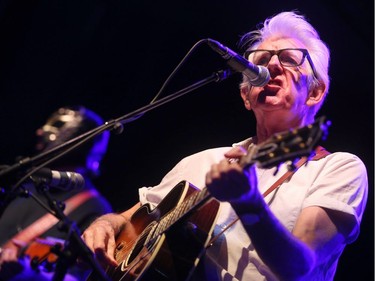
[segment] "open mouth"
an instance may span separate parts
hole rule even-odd
[[[266,84],[271,86],[275,85],[280,87],[282,85],[282,81],[278,79],[272,79]]]
[[[259,93],[258,98],[258,102],[261,103],[265,103],[267,97],[276,96],[277,94],[277,90],[280,88],[277,86],[269,85],[265,85],[267,86],[264,86],[264,90]]]

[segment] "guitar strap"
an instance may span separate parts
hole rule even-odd
[[[321,146],[318,146],[315,150],[315,154],[310,160],[308,157],[304,157],[300,158],[298,162],[295,164],[295,168],[293,170],[289,170],[285,173],[273,184],[263,193],[263,197],[265,197],[278,187],[285,181],[288,179],[290,179],[293,174],[303,165],[309,160],[315,161],[325,157],[331,153]],[[208,247],[212,245],[214,241],[216,241],[218,237],[222,235],[222,234],[239,220],[238,216],[237,218],[230,223],[219,233],[214,237],[211,240],[208,244]]]
[[[275,188],[279,187],[282,183],[288,179],[303,165],[309,160],[308,157],[302,157],[296,164],[294,169],[293,170],[289,170],[285,173],[271,186],[263,193],[263,197],[265,197],[272,192]],[[310,160],[315,161],[325,157],[326,156],[330,154],[326,149],[321,146],[318,146],[315,150],[315,155]]]
[[[16,234],[3,245],[2,244],[2,248],[10,248],[8,247],[14,248],[15,246],[12,240],[17,240],[23,242],[27,244],[36,238],[40,236],[57,223],[60,220],[53,215],[48,213],[38,219],[21,231]],[[64,214],[67,215],[71,213],[75,209],[86,201],[93,197],[99,196],[97,190],[86,190],[88,191],[81,192],[66,200],[65,203],[65,207]]]

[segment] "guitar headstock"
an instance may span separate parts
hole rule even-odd
[[[264,168],[270,168],[276,166],[282,162],[289,161],[293,161],[301,157],[305,156],[309,157],[311,155],[321,139],[325,139],[328,133],[328,128],[330,125],[330,121],[326,121],[324,116],[322,116],[313,123],[304,127],[294,129],[279,133],[274,135],[265,142],[254,147],[254,150],[247,155],[245,160],[241,159],[241,161],[245,161],[246,165],[250,165],[255,164],[259,167]]]

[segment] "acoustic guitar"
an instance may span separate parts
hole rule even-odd
[[[111,280],[126,281],[140,280],[144,281],[169,280],[188,280],[192,275],[206,249],[210,242],[216,219],[218,214],[219,202],[210,196],[206,187],[200,190],[187,181],[180,181],[167,195],[153,211],[148,204],[139,208],[133,215],[130,222],[116,238],[115,260],[120,264],[116,267],[108,267],[105,272]],[[268,168],[276,166],[283,162],[290,161],[293,168],[293,161],[302,156],[310,157],[322,136],[326,135],[329,122],[325,122],[325,118],[321,117],[311,125],[280,133],[273,136],[264,143],[254,147],[249,153],[240,159],[240,165],[245,168],[251,165],[256,165],[263,168]],[[87,281],[99,280],[92,272]]]

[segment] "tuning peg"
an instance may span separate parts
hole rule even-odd
[[[276,167],[275,172],[274,170],[273,176],[277,176],[276,175],[279,171],[280,165],[279,163]]]
[[[296,170],[297,169],[296,164],[296,160],[290,160],[286,162],[287,167],[288,171],[292,171],[291,172]]]

